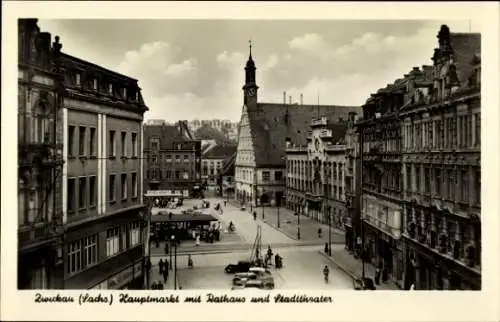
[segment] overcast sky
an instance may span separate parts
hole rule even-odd
[[[432,63],[430,58],[437,43],[436,35],[441,24],[447,22],[452,32],[469,32],[469,21],[331,21],[235,20],[40,20],[39,24],[42,30],[60,36],[64,52],[138,79],[146,103],[150,110],[146,115],[146,119],[165,119],[172,122],[181,119],[210,119],[215,118],[239,120],[242,106],[242,87],[244,79],[244,66],[248,56],[248,39],[253,39],[253,57],[256,63],[260,102],[283,102],[283,90],[293,97],[293,101],[299,101],[300,93],[304,94],[304,103],[316,104],[319,96],[319,103],[360,106],[371,93],[400,77],[413,67]],[[473,32],[477,30],[479,26],[471,26]]]

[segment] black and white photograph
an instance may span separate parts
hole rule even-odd
[[[477,293],[485,288],[483,273],[485,182],[489,169],[484,169],[485,107],[482,103],[482,55],[484,20],[468,18],[372,19],[280,19],[184,18],[168,19],[80,17],[64,18],[31,15],[17,18],[17,119],[3,121],[17,124],[9,142],[17,135],[17,149],[3,155],[7,158],[17,155],[17,183],[9,187],[9,202],[17,208],[17,258],[6,259],[16,263],[17,291],[145,291],[153,295],[190,291],[218,291],[228,297],[250,290],[251,294],[346,291],[384,297],[389,291],[413,295],[425,291]]]

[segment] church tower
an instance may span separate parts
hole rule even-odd
[[[245,67],[245,83],[243,87],[244,95],[244,104],[248,106],[251,105],[256,106],[257,102],[257,93],[258,87],[256,84],[256,69],[255,64],[252,57],[252,45],[250,40],[249,43],[249,57]]]

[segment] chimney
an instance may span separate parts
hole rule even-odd
[[[283,102],[286,106],[286,91],[284,91],[283,94]]]
[[[300,105],[303,105],[303,95],[301,92],[300,97]]]
[[[289,96],[289,103],[291,106],[292,102],[292,96]]]

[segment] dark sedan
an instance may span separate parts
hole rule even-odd
[[[225,272],[229,274],[240,273],[244,273],[249,271],[249,270],[253,265],[253,263],[249,261],[238,261],[238,263],[236,264],[230,264],[225,267]]]

